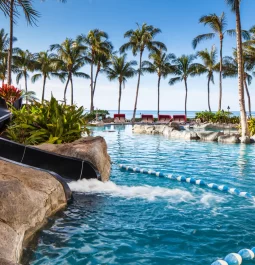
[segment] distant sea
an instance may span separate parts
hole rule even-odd
[[[157,115],[157,111],[155,110],[137,110],[136,113],[136,118],[140,118],[141,116],[141,114],[152,114],[156,119]],[[167,115],[175,115],[184,114],[184,111],[160,111],[160,114]],[[133,110],[121,110],[121,114],[125,114],[126,115],[126,119],[131,119],[133,115]],[[190,118],[194,118],[196,113],[200,111],[187,111],[187,117]],[[108,110],[110,114],[110,115],[112,118],[114,114],[118,113],[117,110]],[[238,111],[231,111],[232,115],[235,116],[240,116],[240,112]],[[252,112],[252,116],[255,116],[255,112]]]

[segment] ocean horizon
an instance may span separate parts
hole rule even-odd
[[[154,118],[157,118],[157,110],[137,110],[136,113],[136,118],[140,118],[142,114],[149,114],[154,116]],[[170,116],[184,114],[184,111],[168,110],[167,110],[160,111],[160,114],[167,115],[172,115]],[[126,115],[126,119],[131,119],[133,115],[133,110],[121,110],[120,113]],[[197,112],[201,112],[199,111],[187,111],[187,117],[190,118],[194,118]],[[233,111],[229,110],[232,114],[232,116],[240,116],[240,111]],[[110,114],[111,118],[115,114],[119,112],[116,110],[108,110]],[[255,111],[253,111],[251,116],[255,116]],[[215,112],[217,111],[212,111]],[[248,116],[248,113],[247,114]]]

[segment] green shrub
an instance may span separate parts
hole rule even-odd
[[[42,104],[35,101],[32,105],[23,106],[20,110],[12,109],[13,117],[10,124],[6,130],[8,138],[16,142],[28,145],[38,144],[47,142],[55,144],[72,142],[82,137],[83,132],[89,134],[89,131],[86,127],[86,121],[83,107],[77,108],[75,105],[71,106],[58,103],[56,99],[53,96],[50,101],[46,101]]]
[[[255,118],[250,118],[248,121],[248,128],[251,136],[255,135]]]
[[[202,123],[203,122],[220,123],[227,123],[236,124],[240,123],[240,118],[236,116],[231,116],[232,113],[223,111],[219,111],[215,113],[207,111],[202,111],[204,112],[200,112],[196,113],[195,119],[200,119]]]
[[[85,117],[88,122],[92,121],[96,119],[96,115],[97,115],[99,120],[101,120],[105,119],[108,114],[109,116],[109,112],[106,110],[94,110],[94,111],[86,113],[85,116]]]

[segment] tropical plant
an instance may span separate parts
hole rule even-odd
[[[81,42],[83,42],[88,51],[87,55],[85,57],[88,62],[90,62],[91,70],[90,78],[91,80],[91,85],[90,83],[91,91],[91,102],[90,111],[94,111],[94,96],[95,92],[94,77],[94,73],[93,68],[96,62],[96,56],[97,58],[100,56],[105,56],[107,60],[108,59],[110,58],[113,47],[111,43],[108,39],[109,38],[107,33],[103,31],[98,29],[93,29],[95,30],[90,30],[88,34],[86,35],[79,35],[77,39]]]
[[[230,35],[231,36],[235,35],[235,30],[231,29],[232,30],[226,30],[227,24],[226,19],[224,11],[220,16],[217,16],[217,14],[211,14],[204,16],[203,16],[199,19],[199,23],[201,23],[210,27],[212,31],[211,33],[203,34],[199,35],[195,38],[194,39],[192,43],[194,50],[200,42],[206,40],[214,39],[217,34],[220,40],[220,59],[219,80],[219,101],[218,110],[221,110],[222,100],[222,77],[223,55],[223,41],[226,34]],[[249,33],[246,31],[242,31],[243,38],[248,39],[250,38]]]
[[[16,81],[18,85],[22,77],[23,78],[24,78],[25,85],[25,89],[26,93],[28,91],[27,80],[29,77],[29,76],[28,72],[32,72],[36,69],[37,65],[37,63],[35,59],[35,54],[33,54],[27,50],[23,51],[24,50],[19,49],[16,54],[17,55],[13,56],[13,61],[17,69],[16,70],[17,75],[16,77]]]
[[[151,61],[153,62],[148,61],[144,61],[142,64],[142,69],[144,72],[155,73],[157,74],[158,78],[158,114],[159,116],[160,108],[160,87],[161,79],[163,78],[165,79],[170,73],[174,71],[174,67],[171,63],[172,60],[176,59],[175,55],[173,54],[168,54],[164,52],[163,53],[161,49],[160,50],[154,51],[149,54],[149,59],[153,60]]]
[[[45,52],[41,52],[34,55],[35,59],[37,63],[36,70],[40,72],[32,76],[31,80],[33,84],[34,83],[41,78],[43,78],[43,82],[42,97],[41,101],[43,103],[45,95],[46,81],[56,74],[57,67],[56,66],[57,62],[57,57],[55,54],[51,53],[48,51]]]
[[[89,122],[90,122],[96,119],[97,116],[100,119],[105,119],[107,115],[111,114],[106,110],[102,110],[98,109],[96,110],[95,110],[91,112],[87,112],[85,115],[85,119]]]
[[[0,97],[4,99],[6,102],[12,105],[13,105],[15,101],[21,97],[22,93],[22,91],[18,89],[11,85],[4,84],[0,89]]]
[[[250,136],[254,136],[255,134],[255,118],[250,118],[248,121],[248,127],[250,134]]]
[[[239,98],[240,114],[241,122],[242,142],[244,142],[248,141],[248,130],[246,114],[245,106],[244,89],[244,78],[243,63],[243,59],[242,38],[241,20],[240,13],[240,4],[241,0],[225,0],[228,5],[230,6],[232,11],[235,12],[236,18],[236,31],[237,51],[238,75]]]
[[[208,80],[207,84],[208,96],[208,106],[209,112],[211,112],[210,99],[210,83],[211,81],[214,85],[214,72],[218,70],[217,55],[217,51],[214,45],[212,47],[210,52],[206,49],[197,53],[198,57],[202,60],[202,64],[197,64],[197,74],[199,75],[203,74],[207,74],[207,78]]]
[[[196,56],[192,55],[181,55],[183,56],[177,58],[172,61],[175,66],[174,67],[174,71],[170,73],[176,75],[176,77],[171,78],[169,82],[169,85],[173,85],[177,83],[177,82],[181,82],[184,81],[185,87],[185,114],[187,117],[187,99],[188,87],[187,82],[188,78],[196,75],[197,73],[197,64],[192,62],[195,60]]]
[[[118,80],[119,84],[119,89],[118,108],[118,112],[120,115],[120,108],[122,92],[122,86],[125,87],[125,83],[126,83],[128,78],[131,78],[138,72],[132,67],[137,65],[137,61],[127,61],[127,56],[128,55],[124,54],[119,57],[115,55],[115,56],[112,57],[112,63],[111,67],[107,67],[105,70],[107,76],[110,81],[117,80]]]
[[[8,85],[11,85],[12,79],[11,75],[12,73],[12,65],[13,45],[13,39],[14,41],[13,32],[13,25],[15,21],[15,17],[17,18],[20,14],[20,9],[22,10],[29,25],[32,25],[36,23],[37,17],[39,17],[39,13],[35,10],[33,8],[32,4],[32,0],[1,0],[0,3],[0,8],[3,12],[5,15],[9,16],[10,22],[10,32],[9,36],[10,36],[9,40],[8,61],[7,65],[8,65],[7,69],[8,77]]]
[[[78,108],[74,105],[70,106],[63,104],[59,104],[53,96],[50,101],[44,101],[44,104],[36,102],[28,106],[23,106],[20,110],[12,109],[13,118],[7,129],[7,136],[12,140],[16,142],[28,145],[28,144],[33,145],[43,143],[45,142],[54,144],[67,143],[72,142],[82,137],[82,133],[89,133],[89,131],[86,127],[86,121],[83,107]]]
[[[240,118],[236,116],[231,116],[232,113],[225,111],[220,110],[222,111],[217,111],[216,113],[208,111],[197,112],[195,118],[196,119],[200,119],[201,122],[220,123],[224,123],[239,124],[240,122]]]
[[[34,91],[27,91],[27,92],[24,90],[22,90],[22,92],[21,97],[25,99],[27,103],[28,102],[33,103],[34,101],[38,101],[38,97],[37,99],[36,94]]]
[[[153,39],[155,38],[157,34],[161,33],[161,30],[151,25],[147,25],[145,22],[141,27],[138,23],[137,26],[138,28],[135,30],[130,29],[132,30],[127,31],[124,35],[125,38],[129,38],[129,41],[120,47],[120,52],[123,53],[128,50],[132,50],[133,55],[136,56],[138,52],[139,54],[139,62],[138,77],[136,93],[132,123],[133,121],[134,124],[137,107],[138,97],[140,84],[140,80],[142,72],[142,62],[143,54],[146,49],[150,51],[153,51],[161,49],[166,51],[166,47],[162,42],[156,41]]]
[[[246,91],[248,102],[249,115],[251,118],[251,100],[248,85],[251,85],[252,80],[252,76],[251,71],[254,69],[255,65],[254,57],[244,52],[243,53],[243,59],[244,83],[244,87]],[[223,58],[223,68],[224,72],[223,73],[223,77],[237,77],[238,75],[238,70],[237,55],[236,50],[234,50],[233,57],[227,56]]]
[[[74,91],[73,86],[73,76],[75,77],[79,77],[89,79],[89,75],[83,72],[80,72],[80,69],[84,66],[86,62],[84,58],[83,53],[85,50],[85,46],[81,45],[79,40],[67,39],[61,44],[54,44],[50,46],[51,51],[56,50],[59,58],[59,59],[56,66],[56,68],[61,72],[57,74],[53,74],[56,76],[59,76],[61,80],[65,80],[67,77],[67,79],[64,92],[64,102],[66,102],[66,95],[69,82],[71,83],[71,104],[72,106],[74,102],[73,91]]]

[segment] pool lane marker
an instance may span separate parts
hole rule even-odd
[[[255,256],[255,248],[254,246],[251,250],[249,249],[244,249],[240,250],[238,253],[232,253],[227,255],[224,259],[225,260],[218,260],[212,263],[211,265],[239,265],[243,264],[243,261],[253,260]]]
[[[163,177],[168,178],[172,180],[176,180],[180,182],[184,182],[192,184],[201,186],[202,187],[207,187],[213,190],[216,190],[226,192],[230,194],[249,199],[254,201],[255,203],[255,196],[252,196],[250,193],[246,192],[242,192],[240,191],[236,188],[229,188],[228,186],[224,185],[218,185],[214,183],[209,183],[208,185],[205,181],[193,178],[187,178],[182,176],[178,176],[176,177],[170,174],[165,174],[161,172],[157,172],[153,170],[142,169],[135,167],[128,166],[121,164],[119,164],[119,168],[131,172],[135,172],[145,174],[154,175],[158,177]]]

